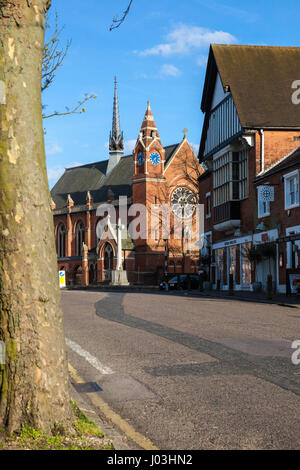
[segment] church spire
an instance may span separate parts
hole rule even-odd
[[[117,81],[115,76],[115,82],[113,108],[113,113],[112,130],[110,134],[109,145],[109,150],[112,151],[123,151],[124,147],[123,138],[123,131],[121,134],[120,127],[119,106],[117,90]]]
[[[150,102],[148,99],[147,106],[147,107],[143,121],[140,131],[140,137],[143,141],[146,147],[150,146],[149,145],[154,139],[158,141],[160,145],[162,145],[160,139],[159,135],[154,119],[152,111],[150,106]]]
[[[114,87],[113,114],[112,127],[112,131],[110,132],[109,145],[109,155],[110,155],[107,168],[106,174],[110,173],[117,164],[119,163],[120,159],[123,155],[124,145],[124,141],[123,132],[120,131],[120,127],[119,106],[117,90],[117,81],[115,76]]]
[[[165,151],[162,145],[161,141],[154,119],[150,104],[148,100],[147,107],[133,154],[135,166],[134,167],[134,177],[141,177],[141,175],[152,175],[156,177],[163,177],[165,158]]]

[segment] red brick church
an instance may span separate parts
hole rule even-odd
[[[163,147],[152,113],[149,102],[132,155],[123,156],[124,138],[120,129],[119,108],[116,81],[115,83],[112,129],[109,144],[109,159],[67,169],[51,191],[58,259],[58,269],[65,271],[67,284],[92,285],[111,282],[117,263],[119,250],[121,269],[125,271],[129,283],[154,285],[158,283],[166,273],[197,273],[199,268],[199,251],[186,243],[185,235],[179,240],[174,238],[174,227],[180,218],[180,212],[186,204],[196,205],[198,201],[198,178],[202,171],[198,161],[187,139],[186,130],[180,143]],[[136,204],[141,204],[149,211],[151,205],[164,204],[170,206],[170,236],[164,236],[165,217],[161,216],[157,218],[156,226],[150,225],[142,236],[136,239],[131,236],[128,226],[135,218],[134,208]],[[108,205],[115,209],[117,219],[109,221],[106,225],[106,238],[99,235],[99,223],[103,222],[102,208]],[[120,215],[119,201],[123,203],[122,210],[126,212],[126,222],[122,221],[122,241],[118,245],[117,226]],[[194,214],[189,214],[193,224]]]

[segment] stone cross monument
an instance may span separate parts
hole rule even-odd
[[[129,283],[127,277],[127,272],[123,270],[122,255],[122,230],[124,230],[125,226],[121,224],[121,221],[119,217],[118,222],[116,227],[117,231],[117,263],[116,270],[112,271],[112,280],[111,285],[124,286],[129,285]]]

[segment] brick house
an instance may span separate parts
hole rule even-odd
[[[199,200],[206,206],[205,231],[207,246],[203,248],[203,254],[209,248],[211,255],[210,275],[214,288],[229,289],[229,275],[233,275],[234,289],[249,290],[257,288],[259,283],[266,289],[267,274],[272,274],[274,284],[279,292],[285,292],[286,286],[287,270],[293,269],[296,275],[299,268],[299,258],[296,253],[292,260],[291,249],[295,254],[299,245],[298,240],[281,239],[291,233],[294,237],[299,230],[299,153],[298,148],[300,137],[300,106],[292,102],[293,84],[300,75],[300,48],[293,47],[243,46],[237,45],[211,45],[209,55],[200,110],[205,114],[198,158],[205,172],[199,179]],[[274,191],[274,201],[268,204],[270,214],[261,210],[267,204],[260,200],[258,186],[271,185]],[[288,180],[295,194],[288,196]],[[295,198],[291,206],[286,204],[287,197]]]
[[[278,237],[276,241],[276,269],[277,291],[281,293],[289,293],[296,291],[296,283],[300,287],[300,283],[295,279],[296,275],[300,275],[300,221],[299,186],[300,164],[300,147],[297,148],[272,165],[269,169],[261,173],[254,179],[254,184],[257,188],[266,185],[274,188],[275,196],[273,202],[269,202],[261,201],[258,195],[258,217],[261,222],[261,228],[266,230],[274,225],[277,229]]]
[[[184,204],[187,200],[197,202],[197,172],[202,171],[197,158],[187,140],[186,131],[180,143],[163,147],[152,113],[149,101],[134,151],[132,155],[123,156],[123,134],[120,129],[119,109],[116,82],[113,109],[113,122],[109,145],[109,160],[102,161],[67,169],[51,192],[59,270],[64,270],[66,274],[67,284],[97,284],[111,281],[112,273],[117,267],[117,220],[125,215],[125,222],[122,228],[122,263],[130,283],[155,284],[161,280],[165,273],[198,273],[199,257],[199,249],[188,250],[183,240],[167,239],[163,237],[164,219],[160,214],[155,222],[154,231],[149,220],[147,231],[139,238],[133,239],[129,228],[135,217],[133,210],[135,204],[140,204],[147,208],[148,220],[151,204],[165,204],[169,207]],[[116,209],[116,220],[109,219],[103,227],[104,215],[101,211],[108,207]],[[175,213],[171,211],[170,226],[174,228]]]

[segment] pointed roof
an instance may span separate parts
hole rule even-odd
[[[224,90],[231,92],[239,117],[241,124],[243,128],[299,128],[299,108],[292,101],[292,84],[300,75],[300,47],[257,46],[253,45],[228,45],[212,44],[210,49],[205,81],[202,98],[201,108],[204,113],[210,111],[217,74],[219,73]]]
[[[161,146],[161,142],[160,138],[154,119],[152,111],[150,105],[150,101],[148,101],[147,106],[147,108],[144,117],[140,130],[140,135],[146,147],[149,145],[150,141],[151,141],[156,137]]]
[[[144,117],[143,122],[141,128],[141,130],[143,130],[150,126],[151,127],[156,127],[154,120],[153,114],[150,105],[150,101],[148,100],[147,104],[147,108]]]
[[[122,150],[124,149],[123,137],[123,131],[121,134],[120,125],[119,106],[117,90],[117,81],[115,76],[114,96],[113,105],[113,111],[112,130],[110,134],[109,145],[109,150],[111,151]]]
[[[299,168],[300,162],[300,146],[298,146],[278,161],[277,161],[270,167],[267,170],[260,174],[255,178],[255,182],[258,182],[272,175],[282,171],[291,169],[294,167],[295,169]]]

